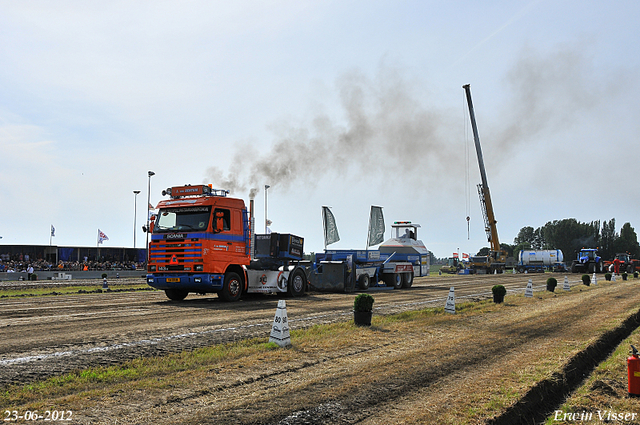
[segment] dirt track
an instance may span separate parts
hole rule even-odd
[[[222,303],[215,295],[205,296],[190,295],[184,302],[170,302],[162,291],[130,293],[112,293],[43,297],[12,298],[0,300],[0,385],[11,383],[23,383],[89,366],[115,364],[131,358],[192,349],[198,347],[255,336],[268,336],[277,304],[278,298],[260,296],[244,299],[237,303]],[[454,276],[418,278],[410,290],[372,292],[376,296],[375,314],[389,314],[405,310],[413,310],[432,305],[444,305],[450,286],[455,286],[457,300],[490,298],[490,287],[500,282],[510,289],[523,291],[528,278],[532,278],[535,285],[543,285],[548,275],[506,275],[493,276]],[[323,323],[350,320],[353,295],[344,294],[313,293],[299,299],[287,299],[287,309],[292,329]]]
[[[455,409],[476,397],[479,405],[487,404],[507,374],[545,362],[545,351],[559,345],[568,345],[570,352],[596,336],[604,324],[625,318],[640,306],[640,293],[629,283],[584,289],[571,274],[572,296],[546,299],[538,305],[506,308],[499,314],[445,322],[436,329],[413,330],[411,334],[388,336],[383,329],[374,329],[347,349],[304,353],[304,358],[295,358],[282,364],[260,364],[254,369],[233,370],[213,376],[211,382],[194,383],[193,388],[181,388],[158,394],[126,394],[106,400],[89,402],[76,417],[80,423],[108,423],[125,418],[127,423],[146,423],[152,417],[156,423],[265,423],[297,424],[310,423],[476,423],[464,409]],[[0,377],[2,383],[23,382],[95,364],[111,364],[142,355],[154,355],[253,336],[268,336],[278,299],[258,297],[228,305],[212,298],[190,296],[184,303],[169,303],[161,292],[147,292],[10,299],[0,301]],[[539,291],[548,275],[461,276],[417,279],[412,290],[376,292],[376,316],[444,304],[450,285],[455,287],[457,301],[490,297],[490,288],[497,282],[522,293],[530,277]],[[351,320],[352,295],[315,293],[299,299],[287,299],[288,315],[292,329],[323,323]],[[559,275],[557,291],[561,291],[563,275]],[[490,419],[479,414],[477,424]],[[511,389],[525,393],[528,388]]]

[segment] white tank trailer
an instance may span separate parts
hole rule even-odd
[[[546,269],[556,269],[562,266],[564,258],[562,251],[558,249],[554,249],[550,250],[521,250],[518,255],[516,268],[520,272],[542,272]]]

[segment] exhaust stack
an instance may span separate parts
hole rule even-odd
[[[253,261],[255,258],[255,230],[254,207],[254,198],[250,199],[250,212],[249,210],[250,216],[250,259]]]

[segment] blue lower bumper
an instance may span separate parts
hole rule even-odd
[[[162,290],[171,289],[179,289],[191,292],[205,293],[216,292],[223,288],[224,274],[147,274],[147,284],[154,288]]]

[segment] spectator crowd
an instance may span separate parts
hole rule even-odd
[[[84,261],[58,261],[57,264],[51,262],[43,259],[31,259],[28,254],[21,254],[13,256],[6,254],[0,254],[0,272],[28,272],[31,266],[34,271],[97,271],[120,270],[131,270],[144,269],[146,264],[142,263],[104,260],[100,261],[95,261],[85,258]]]

